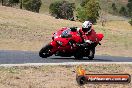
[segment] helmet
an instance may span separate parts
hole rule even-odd
[[[91,31],[92,23],[89,21],[85,21],[82,25],[82,31],[85,32],[90,32]]]

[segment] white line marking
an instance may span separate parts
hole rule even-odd
[[[125,64],[132,64],[132,62],[66,62],[62,63],[32,63],[18,64],[0,64],[0,67],[7,67],[20,66],[41,66],[52,65],[50,66],[55,65],[83,65],[94,64],[92,65],[97,64],[122,64],[120,65]]]

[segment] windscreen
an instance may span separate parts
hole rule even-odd
[[[63,31],[61,35],[62,38],[67,38],[71,37],[71,33],[70,35],[71,30],[69,29],[67,29]]]

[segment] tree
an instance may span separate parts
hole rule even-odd
[[[42,3],[41,0],[23,0],[22,6],[27,10],[34,12],[35,12],[39,13],[39,9],[40,9]]]
[[[99,4],[98,0],[88,0],[84,2],[88,2],[84,4],[86,5],[80,7],[80,8],[77,9],[77,13],[78,17],[80,20],[81,21],[89,20],[93,22],[94,23],[96,23],[99,16],[100,5]]]
[[[4,1],[2,0],[1,0],[2,6],[4,5]]]
[[[132,0],[128,0],[127,9],[128,7],[128,13],[131,18],[132,16]]]
[[[20,9],[22,9],[23,5],[23,1],[21,0],[20,1]]]
[[[126,8],[122,6],[120,9],[119,13],[124,16],[127,16],[127,12]]]
[[[10,6],[14,6],[12,5],[17,4],[19,3],[19,0],[8,0],[8,4],[9,2]]]
[[[68,19],[74,18],[73,17],[73,12],[75,7],[74,3],[70,3],[67,1],[56,1],[58,2],[54,2],[50,4],[49,9],[51,15],[57,18]]]
[[[115,3],[112,3],[112,5],[113,13],[116,14],[118,13],[118,10]]]
[[[80,6],[84,7],[89,0],[82,0]]]
[[[19,0],[9,0],[13,3],[19,3]]]
[[[51,3],[49,7],[49,10],[51,15],[56,17],[59,18],[60,16],[59,11],[60,13],[60,7],[58,7],[62,4],[59,2],[53,2],[55,3]]]
[[[106,16],[107,12],[104,11],[100,11],[100,21],[102,25],[102,26],[106,26],[105,25],[107,21],[107,17]]]
[[[2,5],[5,6],[10,6],[11,7],[19,3],[19,0],[1,0]]]
[[[82,7],[81,7],[77,9],[77,19],[81,21],[85,21],[88,17],[87,17],[85,9]]]

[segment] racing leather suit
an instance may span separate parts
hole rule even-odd
[[[83,33],[82,28],[78,28],[77,30],[81,37],[83,41],[82,44],[84,46],[89,46],[90,44],[90,48],[93,48],[97,46],[98,42],[98,41],[96,33],[93,28],[92,28],[90,32],[84,32]]]

